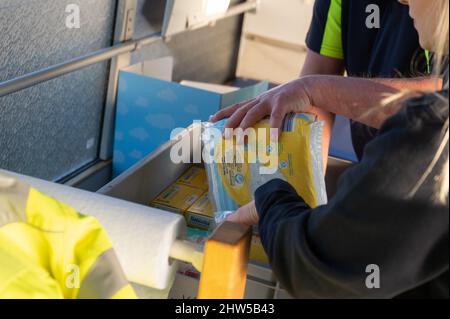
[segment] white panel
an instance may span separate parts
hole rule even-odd
[[[122,70],[137,74],[144,75],[156,78],[161,80],[168,81],[172,81],[172,77],[174,61],[173,57],[170,56],[156,59],[148,60],[138,63],[132,65]]]
[[[190,28],[191,24],[196,24],[204,22],[209,17],[224,13],[226,12],[230,4],[230,0],[168,0],[166,6],[162,34],[165,36],[170,36],[186,30]]]
[[[260,42],[243,39],[241,43],[241,50],[238,63],[237,77],[259,80],[267,80],[272,83],[280,84],[297,78],[303,65],[306,55],[305,51],[294,50],[283,48]]]
[[[303,65],[306,55],[305,40],[312,17],[314,0],[260,0],[260,6],[256,13],[246,13],[244,23],[237,72],[238,77],[260,80],[267,80],[273,83],[280,84],[297,78]]]
[[[314,0],[262,0],[256,14],[246,14],[244,25],[244,33],[257,35],[274,39],[294,44],[304,45],[306,36],[312,16]]]
[[[194,88],[196,88],[211,92],[213,92],[221,94],[225,94],[237,91],[239,88],[234,87],[230,86],[214,84],[209,83],[201,82],[187,80],[183,80],[179,83],[182,85]]]

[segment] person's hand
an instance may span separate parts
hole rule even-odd
[[[250,203],[245,205],[240,208],[233,214],[229,215],[225,220],[229,221],[246,225],[252,226],[258,224],[259,220],[259,215],[258,215],[254,201],[250,202]]]
[[[270,114],[270,127],[275,128],[280,130],[286,114],[293,113],[308,112],[312,107],[311,98],[308,92],[307,79],[303,77],[280,86],[268,91],[253,99],[230,106],[218,112],[210,118],[210,121],[216,122],[224,118],[229,118],[226,123],[225,128],[235,128],[239,127],[244,130],[252,126]]]

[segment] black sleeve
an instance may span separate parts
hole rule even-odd
[[[301,298],[389,298],[416,287],[447,271],[449,260],[448,230],[449,226],[448,204],[439,204],[432,200],[432,187],[424,187],[412,198],[406,199],[409,193],[436,153],[436,145],[442,125],[436,125],[424,130],[419,121],[410,122],[408,112],[403,112],[384,123],[377,138],[367,145],[362,161],[346,171],[339,181],[338,192],[328,204],[314,209],[309,208],[288,183],[280,180],[274,180],[259,188],[255,193],[255,203],[260,216],[259,228],[263,245],[269,257],[273,271],[280,282],[293,296]],[[366,285],[367,276],[366,267],[375,264],[380,268],[380,289],[369,289]]]
[[[329,9],[331,4],[331,0],[316,0],[314,4],[313,15],[309,30],[307,34],[306,43],[307,47],[311,50],[315,52],[320,54],[321,48],[326,26]]]

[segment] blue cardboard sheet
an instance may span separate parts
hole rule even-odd
[[[196,120],[207,121],[209,117],[221,108],[256,96],[267,90],[268,83],[264,82],[226,94],[221,94],[181,85],[177,83],[127,71],[121,71],[119,78],[114,146],[113,167],[113,173],[115,177],[142,159],[161,145],[170,139],[172,129],[189,127]]]
[[[348,119],[344,117],[337,115],[335,121],[332,133],[332,138],[331,138],[329,155],[342,159],[354,162],[358,162],[358,160],[355,151],[354,152],[351,136],[350,123]]]

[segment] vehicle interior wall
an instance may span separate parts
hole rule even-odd
[[[109,62],[103,62],[9,95],[0,99],[0,168],[48,180],[59,181],[70,175],[82,171],[98,161],[99,147],[109,70]],[[0,82],[110,46],[112,42],[117,0],[61,0],[32,0],[26,1],[0,0]],[[219,21],[213,26],[173,36],[168,43],[162,40],[145,47],[132,55],[132,63],[164,56],[174,56],[174,81],[185,79],[215,83],[226,83],[234,78],[237,62],[242,23],[242,15]],[[138,11],[136,17],[134,39],[160,32],[165,2],[157,0],[138,0]],[[64,23],[66,7],[70,2],[80,5],[82,24],[80,29],[67,29]],[[99,19],[98,11],[103,13]],[[232,4],[242,2],[234,0]]]
[[[97,64],[7,96],[0,98],[0,167],[20,173],[50,180],[56,180],[96,160],[98,151],[106,87],[108,79],[109,62]],[[7,80],[110,46],[112,41],[116,7],[116,1],[112,0],[59,0],[30,0],[26,1],[8,0],[0,0],[0,82]],[[66,5],[77,2],[81,11],[81,29],[70,29],[65,26]],[[104,13],[99,17],[98,12]]]

